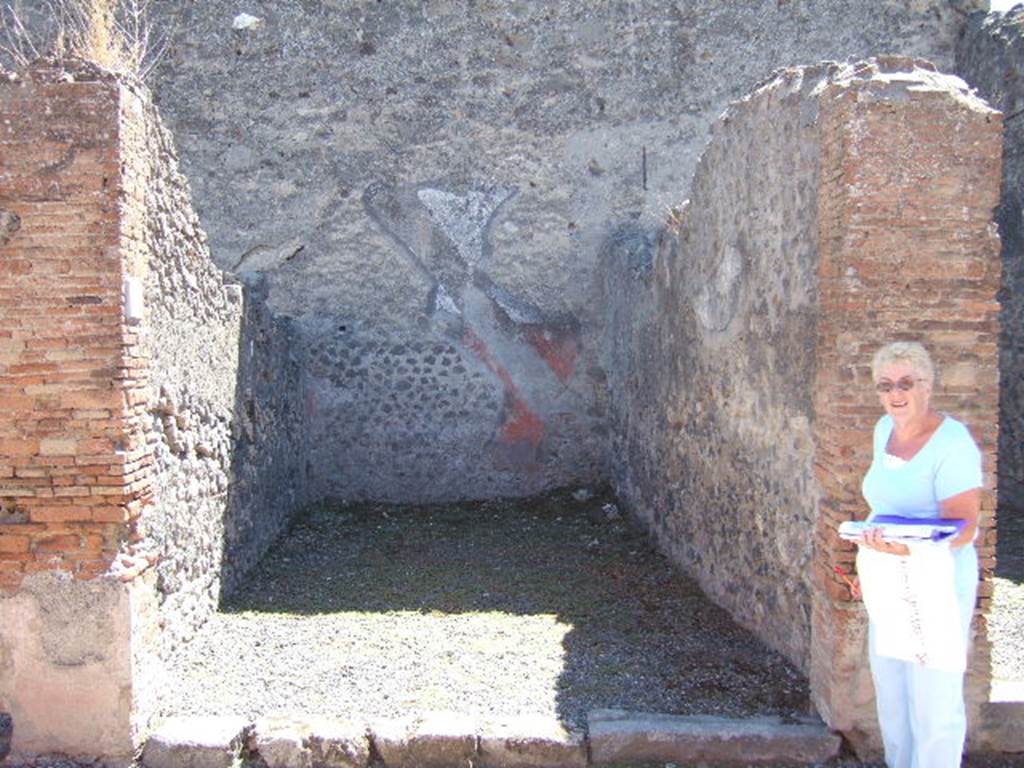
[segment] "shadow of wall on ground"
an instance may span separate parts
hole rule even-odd
[[[565,491],[525,500],[504,500],[431,507],[314,504],[225,604],[227,614],[272,614],[336,622],[337,643],[354,642],[376,648],[385,676],[409,674],[400,657],[418,654],[415,675],[406,681],[406,693],[429,687],[444,664],[454,693],[440,708],[474,710],[473,690],[502,688],[510,700],[532,700],[540,713],[555,714],[565,722],[581,727],[589,710],[606,707],[680,713],[804,716],[810,707],[806,682],[798,671],[706,598],[698,584],[682,574],[659,552],[641,529],[602,507],[613,499],[607,495],[581,501]],[[348,676],[342,684],[355,686],[371,665],[361,666],[358,653],[336,659]],[[372,628],[380,622],[402,622],[395,614],[413,614],[393,638]],[[361,713],[375,711],[377,693],[362,702],[338,699]],[[545,691],[540,667],[550,670],[550,691]],[[295,643],[303,643],[300,623],[291,631]],[[410,639],[415,627],[429,624],[422,637]],[[335,653],[333,642],[318,651],[326,656]],[[380,685],[394,691],[394,680]],[[265,668],[255,661],[247,668]]]

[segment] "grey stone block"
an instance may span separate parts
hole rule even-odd
[[[239,756],[251,729],[249,721],[241,717],[226,716],[222,717],[183,717],[169,719],[149,737],[143,750],[142,765],[146,768],[229,768]]]
[[[566,728],[555,716],[530,715],[510,718],[486,724],[480,732],[478,765],[484,768],[585,768],[588,763],[586,743],[583,732]]]
[[[990,701],[982,705],[980,728],[976,734],[972,734],[971,743],[972,751],[975,746],[986,752],[996,752],[1015,753],[1024,752],[1024,701]]]
[[[422,718],[382,721],[371,726],[371,738],[381,759],[388,768],[426,768],[431,766],[449,768],[467,765],[467,761],[474,759],[477,753],[476,722],[471,718],[455,713],[429,713]]]
[[[269,768],[312,768],[312,755],[308,745],[312,730],[308,722],[304,719],[290,715],[276,714],[257,719],[250,741],[250,748],[259,755]]]
[[[370,762],[370,741],[365,724],[341,719],[318,718],[311,721],[312,732],[309,739],[313,768],[365,768]]]
[[[819,721],[785,722],[778,718],[762,717],[738,719],[708,716],[678,716],[599,709],[588,716],[591,761],[594,765],[651,762],[695,763],[700,762],[739,765],[790,764],[794,765],[820,763],[837,755],[841,736],[831,732]]]

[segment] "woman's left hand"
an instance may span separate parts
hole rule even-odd
[[[862,536],[858,543],[871,549],[882,553],[905,556],[909,554],[909,549],[906,544],[884,541],[881,528],[869,528]]]

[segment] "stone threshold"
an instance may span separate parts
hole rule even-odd
[[[329,718],[283,715],[266,717],[253,722],[241,717],[184,717],[167,720],[147,740],[140,760],[144,768],[230,768],[247,759],[270,768],[366,768],[372,764],[395,768],[544,768],[655,763],[722,765],[807,765],[823,763],[838,754],[841,738],[817,719],[785,720],[776,717],[730,718],[710,716],[681,716],[600,709],[589,714],[586,733],[566,728],[555,717],[523,716],[483,723],[458,713],[436,713],[414,718],[363,723]]]
[[[989,701],[982,704],[981,713],[984,748],[992,753],[1024,753],[1024,681],[992,680]]]

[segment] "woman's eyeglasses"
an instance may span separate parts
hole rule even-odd
[[[876,383],[876,390],[880,393],[889,393],[896,389],[902,392],[906,392],[913,389],[917,381],[923,381],[923,379],[916,379],[908,376],[904,376],[894,382],[886,380]]]

